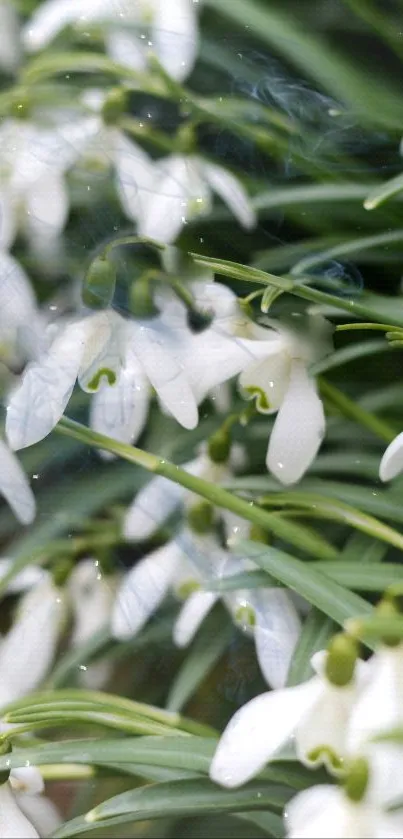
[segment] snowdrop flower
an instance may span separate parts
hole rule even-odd
[[[48,0],[38,7],[24,30],[24,41],[27,49],[33,51],[43,48],[65,27],[72,24],[78,25],[84,31],[93,24],[103,27],[107,51],[114,60],[133,69],[141,71],[147,69],[148,55],[155,54],[168,74],[179,81],[183,80],[191,70],[195,60],[198,46],[196,4],[191,0],[84,0]],[[150,30],[148,36],[145,30]]]
[[[28,365],[20,385],[11,396],[7,410],[6,433],[11,446],[16,450],[31,445],[49,434],[60,419],[68,403],[77,379],[84,390],[92,394],[101,389],[98,403],[93,410],[92,424],[96,431],[113,433],[114,438],[127,442],[137,436],[145,421],[151,386],[155,389],[162,404],[186,429],[197,426],[198,416],[196,400],[181,365],[171,350],[176,340],[174,333],[156,317],[147,320],[127,321],[111,309],[65,324],[57,333],[49,348],[38,361]]]
[[[348,721],[359,691],[365,678],[365,664],[358,661],[354,669],[348,661],[343,679],[344,684],[336,684],[330,680],[329,668],[330,654],[322,652],[314,655],[310,661],[317,675],[298,686],[269,692],[252,699],[235,714],[222,735],[211,765],[210,778],[225,787],[236,787],[246,782],[263,769],[265,765],[293,734],[299,761],[311,767],[325,761],[329,769],[338,770],[346,754],[346,741]]]
[[[52,662],[64,622],[65,612],[65,599],[63,593],[54,584],[50,576],[45,579],[21,598],[17,618],[9,631],[0,644],[0,706],[4,706],[25,695],[39,686],[45,677]]]
[[[254,639],[258,662],[266,681],[274,688],[284,687],[292,655],[300,633],[300,621],[295,607],[289,594],[279,588],[232,592],[222,595],[201,589],[191,593],[184,603],[174,626],[174,641],[179,646],[186,646],[192,640],[205,617],[219,599],[223,600],[224,604],[229,610],[235,622],[243,631]],[[207,551],[204,561],[205,574],[202,582],[207,589],[212,581],[253,569],[253,563],[246,558],[236,554],[236,541],[250,536],[250,523],[226,511],[220,511],[227,539],[227,545],[234,544],[234,556],[221,547],[217,538],[209,540],[205,547]]]
[[[39,834],[36,830],[33,825],[24,814],[17,801],[10,781],[8,779],[0,785],[0,836],[3,839],[39,839]]]
[[[87,558],[79,562],[72,571],[68,583],[68,589],[73,615],[73,630],[70,641],[73,648],[78,648],[85,643],[98,631],[108,626],[115,596],[115,589],[112,578],[103,575],[98,560]],[[89,689],[100,689],[108,680],[111,673],[111,665],[109,661],[100,661],[80,668],[80,682]]]
[[[80,150],[74,127],[68,139],[64,137],[65,126],[46,128],[39,127],[29,120],[8,118],[0,126],[0,247],[6,249],[11,246],[19,229],[26,235],[32,247],[37,249],[44,248],[48,251],[57,240],[65,225],[69,210],[69,199],[64,177],[66,171],[73,163]]]
[[[18,17],[13,3],[9,0],[1,0],[0,5],[0,68],[9,73],[14,73],[18,68],[21,57],[21,47]]]
[[[387,448],[381,460],[379,471],[379,476],[382,481],[385,482],[392,480],[403,471],[403,432],[401,432],[392,441]]]
[[[0,493],[7,501],[16,516],[22,524],[29,524],[34,520],[36,508],[34,496],[27,479],[19,462],[16,456],[8,447],[4,441],[0,440]]]
[[[359,800],[349,797],[347,793],[341,789],[330,785],[312,787],[298,794],[288,803],[285,813],[285,822],[288,839],[366,839],[370,836],[379,839],[389,837],[397,839],[403,835],[403,812],[388,812],[372,805],[365,795]]]
[[[195,218],[208,215],[212,207],[212,192],[216,193],[227,205],[240,224],[248,230],[256,225],[256,217],[246,192],[240,181],[222,166],[210,163],[195,155],[187,156],[179,154],[174,154],[162,159],[158,160],[154,167],[154,175],[143,194],[141,203],[128,201],[126,207],[127,214],[136,222],[139,235],[151,238],[166,244],[174,242],[184,225]]]
[[[34,767],[24,767],[19,769],[15,769],[10,772],[9,783],[12,789],[19,808],[41,837],[51,836],[61,823],[61,816],[53,802],[44,795],[44,784],[42,776],[38,768]]]
[[[134,636],[158,608],[171,588],[180,596],[200,586],[200,568],[207,553],[205,540],[209,538],[189,532],[188,528],[184,528],[175,538],[140,560],[125,577],[118,591],[112,615],[112,634],[120,640]],[[179,506],[192,503],[194,496],[187,490],[163,478],[158,477],[151,480],[137,495],[134,502],[127,511],[124,528],[125,537],[132,540],[142,540],[150,537]],[[200,476],[210,480],[220,479],[224,468],[219,464],[214,464],[203,454],[183,466],[191,474]]]
[[[7,594],[14,594],[24,592],[30,589],[45,579],[47,573],[41,568],[34,565],[30,565],[17,574],[9,583],[7,589]],[[4,578],[13,565],[13,560],[8,558],[0,558],[0,581]]]
[[[9,367],[19,366],[26,359],[34,356],[38,353],[41,341],[41,317],[39,313],[31,283],[26,273],[16,260],[8,253],[0,249],[0,360]],[[0,218],[0,239],[2,227],[2,218]],[[1,190],[0,192],[0,209],[1,207]]]

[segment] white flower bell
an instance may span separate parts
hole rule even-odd
[[[100,395],[92,414],[92,425],[97,431],[110,434],[124,442],[130,442],[143,426],[148,406],[151,385],[156,391],[159,399],[166,409],[187,429],[197,426],[198,414],[196,401],[182,366],[170,349],[175,346],[175,335],[156,317],[147,320],[127,321],[111,309],[62,326],[48,349],[38,361],[29,365],[24,374],[20,386],[12,393],[7,410],[6,433],[11,446],[16,450],[31,445],[49,434],[60,419],[68,403],[77,379],[84,390],[93,394],[99,391]]]
[[[0,787],[0,839],[39,839],[39,835],[33,825],[24,814],[17,801],[10,782],[7,779]]]
[[[196,217],[210,214],[212,204],[212,192],[216,193],[227,205],[240,224],[248,230],[256,225],[256,217],[246,192],[240,181],[222,166],[210,163],[195,155],[174,154],[157,161],[154,167],[154,176],[143,195],[141,204],[136,201],[133,207],[129,201],[126,208],[130,217],[137,222],[139,235],[151,238],[166,244],[174,242],[184,225]]]
[[[73,648],[78,648],[89,640],[95,633],[108,626],[115,596],[115,589],[112,578],[108,577],[103,574],[98,560],[88,558],[80,561],[73,570],[68,580],[68,589],[73,615],[73,629],[70,642]],[[108,680],[112,670],[110,661],[99,661],[91,664],[80,669],[80,682],[88,688],[93,689],[100,689]]]
[[[4,441],[0,440],[0,493],[7,501],[14,513],[21,523],[25,524],[29,524],[35,519],[36,506],[34,496],[24,472],[15,454],[11,451]]]
[[[52,663],[65,618],[65,605],[63,592],[54,585],[50,576],[29,591],[20,601],[18,615],[10,630],[0,643],[0,706],[4,706],[25,695],[39,686],[45,677]]]
[[[192,68],[196,57],[198,42],[196,4],[191,0],[124,0],[118,3],[112,3],[107,0],[87,0],[83,3],[78,0],[46,0],[36,10],[24,30],[24,40],[27,49],[33,51],[43,48],[66,26],[73,24],[85,30],[93,24],[104,27],[106,48],[111,58],[121,64],[140,71],[147,69],[148,55],[155,54],[168,74],[179,81],[184,79]],[[143,30],[151,30],[148,36]]]
[[[18,366],[25,360],[36,356],[40,346],[41,320],[31,283],[26,273],[16,260],[5,251],[0,250],[0,361],[11,367]],[[7,217],[4,226],[2,217],[0,229],[0,241],[7,227]],[[1,193],[0,188],[0,213],[2,208]]]
[[[299,760],[309,766],[315,766],[324,761],[332,769],[339,768],[346,754],[346,741],[348,721],[365,673],[365,664],[358,662],[347,683],[341,686],[331,683],[326,675],[326,669],[329,653],[314,654],[311,663],[317,673],[314,677],[298,686],[269,692],[254,698],[239,710],[230,721],[219,742],[210,770],[211,779],[226,787],[236,787],[246,782],[263,769],[265,765],[288,740],[293,734]]]
[[[387,482],[393,479],[403,471],[403,431],[394,438],[385,451],[380,464],[379,473],[379,477],[383,482]]]

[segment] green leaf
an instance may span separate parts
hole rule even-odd
[[[171,711],[180,711],[195,692],[204,679],[220,659],[228,645],[233,633],[233,626],[224,610],[215,610],[198,632],[194,642],[178,673],[171,684],[166,707]]]
[[[364,206],[366,210],[371,210],[375,209],[390,198],[395,196],[403,190],[403,175],[402,173],[392,178],[371,190],[365,199]]]
[[[333,259],[358,253],[362,250],[368,249],[379,246],[388,246],[392,244],[397,244],[403,242],[403,230],[390,230],[382,233],[376,233],[347,241],[339,243],[318,253],[312,254],[304,258],[292,268],[291,274],[295,276],[303,274],[308,274],[310,270],[318,265],[325,263]]]
[[[237,790],[223,790],[207,779],[190,779],[144,786],[118,795],[102,803],[84,817],[67,822],[53,834],[54,839],[64,839],[102,826],[107,829],[113,825],[174,816],[179,817],[196,816],[211,812],[217,814],[223,813],[244,812],[251,810],[269,810],[279,814],[290,797],[290,791],[281,786],[277,787],[254,781]]]
[[[314,671],[310,663],[311,656],[316,652],[326,648],[328,642],[337,629],[335,623],[316,608],[312,608],[305,621],[296,647],[290,664],[287,681],[287,686],[294,686],[306,680],[312,676]]]
[[[254,542],[242,540],[237,547],[237,551],[242,550],[243,554],[251,559],[261,568],[277,579],[284,585],[299,594],[314,606],[337,623],[343,626],[346,620],[353,617],[372,615],[372,606],[359,596],[332,580],[314,567],[314,563],[305,563],[283,552],[271,547],[266,547]]]
[[[304,567],[317,571],[346,588],[360,591],[375,592],[382,591],[388,586],[403,580],[403,564],[382,563],[375,557],[373,562],[368,568],[363,557],[361,561],[352,561],[348,560],[304,562]],[[212,591],[222,592],[271,587],[275,587],[280,584],[271,574],[255,571],[248,571],[213,581],[205,588]]]
[[[352,344],[337,350],[325,358],[312,365],[310,369],[312,375],[318,375],[349,363],[356,361],[357,359],[387,351],[392,352],[387,340],[370,340]]]

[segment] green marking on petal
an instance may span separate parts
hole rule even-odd
[[[254,609],[249,605],[242,605],[237,608],[234,614],[234,618],[235,622],[243,628],[253,628],[256,623],[256,618]]]
[[[183,600],[185,600],[192,594],[201,589],[200,583],[193,579],[189,579],[182,582],[178,587],[176,592],[178,597]]]
[[[334,771],[336,774],[340,774],[344,767],[343,759],[338,755],[327,745],[322,745],[317,747],[307,754],[306,758],[308,762],[316,766],[322,763],[326,765],[329,769]]]
[[[270,410],[271,406],[266,393],[263,389],[257,386],[250,386],[245,388],[244,389],[245,393],[249,395],[249,397],[256,400],[256,409],[263,412]]]
[[[95,375],[87,385],[88,389],[92,391],[97,391],[99,387],[102,378],[105,377],[110,387],[116,383],[116,375],[114,371],[108,368],[100,368]]]

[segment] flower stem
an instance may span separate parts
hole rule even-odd
[[[253,502],[249,502],[232,494],[219,486],[192,475],[176,465],[138,448],[123,444],[96,432],[70,419],[63,417],[56,428],[60,432],[91,446],[109,451],[120,457],[168,479],[205,498],[216,506],[229,510],[255,524],[259,525],[276,536],[318,558],[327,559],[334,559],[338,556],[336,549],[322,540],[318,540],[317,534],[312,534],[291,521],[283,521],[280,516],[263,510]]]
[[[356,421],[361,425],[368,429],[385,442],[389,443],[396,437],[396,431],[386,423],[364,409],[334,386],[320,377],[319,383],[321,394],[325,397],[347,417]]]

